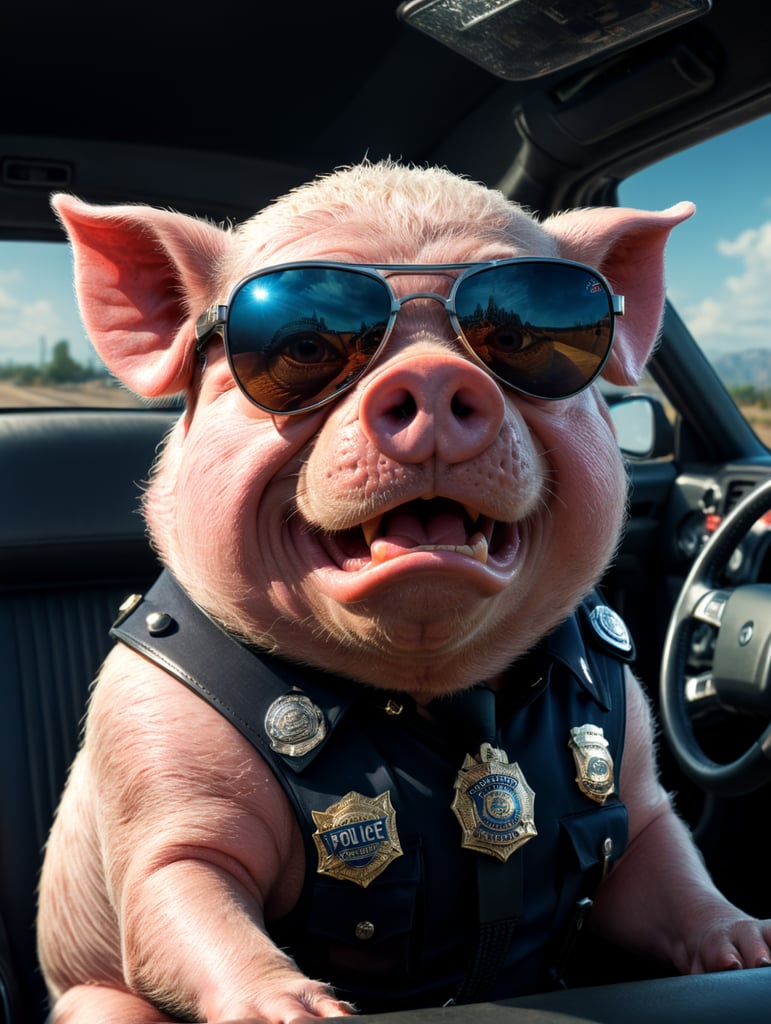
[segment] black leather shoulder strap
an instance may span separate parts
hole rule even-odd
[[[352,684],[337,684],[333,677],[319,675],[313,670],[255,650],[237,641],[195,604],[168,571],[164,571],[145,595],[135,595],[125,603],[111,630],[112,636],[155,663],[199,695],[223,715],[269,760],[279,760],[295,772],[301,772],[319,753],[354,699]],[[307,696],[323,716],[323,735],[307,753],[282,754],[274,744],[275,731],[266,730],[266,717],[274,703],[288,694]]]

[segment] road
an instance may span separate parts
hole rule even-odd
[[[22,387],[7,381],[0,380],[0,408],[63,407],[135,408],[143,405],[142,401],[121,387],[106,385],[100,381],[90,381],[81,385],[69,385],[57,387]]]

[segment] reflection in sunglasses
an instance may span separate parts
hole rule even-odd
[[[277,410],[289,409],[305,399],[317,400],[337,393],[351,384],[365,371],[382,339],[384,328],[370,330],[363,335],[352,332],[341,334],[322,329],[322,324],[315,318],[306,319],[286,326],[263,352],[246,352],[233,355],[233,368],[237,379],[250,395],[259,397],[260,402]]]

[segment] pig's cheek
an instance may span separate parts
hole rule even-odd
[[[276,569],[269,564],[271,552],[280,546],[280,528],[292,495],[292,480],[296,476],[298,455],[317,426],[309,417],[287,429],[283,421],[277,424],[263,413],[256,417],[244,417],[233,400],[198,411],[183,440],[167,452],[148,500],[148,515],[154,535],[159,535],[167,562],[186,584],[192,584],[199,594],[206,588],[206,604],[216,606],[216,594],[226,593],[243,597],[244,591],[262,588]],[[268,564],[263,569],[263,554]]]
[[[626,506],[627,478],[610,422],[600,412],[592,393],[587,393],[563,405],[554,403],[553,409],[538,409],[529,419],[531,428],[538,436],[544,448],[550,468],[550,491],[549,514],[552,520],[551,533],[552,556],[580,573],[595,574],[603,568],[614,553]]]

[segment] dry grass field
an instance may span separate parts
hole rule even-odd
[[[67,407],[114,408],[134,408],[141,407],[146,403],[124,388],[101,380],[94,380],[81,384],[72,384],[56,386],[22,386],[0,380],[0,408],[44,408]]]
[[[766,446],[771,447],[771,410],[757,405],[740,405],[741,410],[759,438]]]

